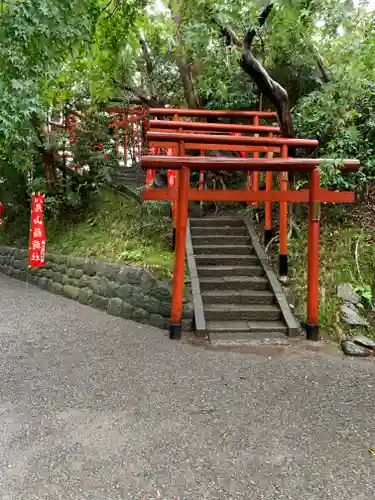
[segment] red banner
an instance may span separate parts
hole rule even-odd
[[[200,171],[199,182],[199,188],[200,190],[204,189],[205,179],[204,171]],[[205,151],[203,150],[200,151],[201,156],[205,156]]]
[[[43,267],[46,262],[46,239],[43,214],[44,210],[44,195],[36,195],[34,194],[32,199],[31,218],[30,236],[29,257],[29,267]]]
[[[169,170],[168,169],[167,174],[168,187],[173,188],[173,187],[177,187],[177,171],[175,170]],[[176,212],[177,202],[173,201],[172,204],[172,216],[175,223],[175,216]],[[173,149],[167,149],[166,151],[166,155],[169,156],[174,156],[175,154],[175,150]]]
[[[242,134],[238,132],[238,133],[233,132],[229,134],[232,136],[242,136]],[[240,156],[243,158],[246,158],[246,153],[244,152],[240,152]]]
[[[146,173],[146,186],[148,187],[152,187],[155,177],[156,171],[151,169],[148,169]]]

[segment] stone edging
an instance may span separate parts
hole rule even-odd
[[[186,247],[187,261],[189,269],[193,304],[194,308],[194,324],[195,334],[199,337],[206,337],[206,325],[201,294],[199,280],[191,237],[190,224],[188,219],[187,233],[186,240]]]
[[[274,294],[288,329],[288,337],[295,337],[300,335],[301,329],[291,310],[285,295],[280,284],[269,263],[269,259],[261,245],[254,229],[249,219],[245,218],[245,223],[251,238],[254,250],[263,268],[272,290]]]
[[[59,255],[48,253],[46,267],[28,270],[28,250],[0,246],[0,271],[15,278],[29,282],[43,289],[69,298],[105,311],[112,315],[121,317],[164,329],[169,329],[171,308],[171,286],[169,282],[158,280],[143,268],[107,263],[103,261]],[[184,301],[183,328],[188,331],[192,330],[193,310],[192,300],[189,295]]]

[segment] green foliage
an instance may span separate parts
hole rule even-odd
[[[356,288],[362,299],[364,313],[372,306],[373,292],[375,283],[372,278],[375,274],[375,266],[373,246],[373,233],[368,227],[361,228],[358,220],[351,217],[351,211],[345,211],[341,208],[326,207],[321,223],[320,242],[319,321],[323,331],[329,334],[335,334],[335,323],[340,323],[340,306],[342,302],[337,296],[336,289],[339,283],[350,283]],[[306,222],[299,221],[299,233],[288,242],[289,252],[293,269],[293,290],[296,302],[295,311],[302,322],[306,320],[307,264],[306,239],[307,226]],[[356,245],[360,238],[361,243],[356,259]],[[363,277],[370,281],[362,283]]]
[[[363,168],[361,172],[352,178],[349,186],[345,186],[342,180],[338,182],[338,175],[331,172],[329,176],[325,176],[328,184],[338,187],[361,187],[363,183],[375,180],[375,144],[374,127],[375,95],[375,73],[373,63],[373,56],[375,45],[375,38],[373,32],[375,21],[374,15],[360,12],[354,19],[346,20],[346,30],[344,34],[334,40],[326,39],[321,42],[326,52],[328,61],[333,63],[329,71],[329,81],[321,87],[300,100],[294,110],[294,121],[298,135],[319,138],[321,145],[317,153],[320,157],[343,158],[358,158],[361,162]]]

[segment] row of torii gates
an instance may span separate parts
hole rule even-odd
[[[185,251],[189,201],[249,202],[258,207],[261,202],[265,203],[265,242],[269,241],[272,236],[272,203],[280,203],[280,232],[279,271],[281,276],[286,275],[288,266],[287,249],[288,203],[308,203],[308,231],[307,316],[306,335],[308,340],[319,340],[319,243],[321,203],[354,202],[354,192],[335,192],[321,188],[319,167],[324,161],[345,172],[357,172],[360,166],[358,159],[343,160],[340,166],[334,166],[334,160],[314,158],[291,158],[289,149],[304,148],[314,149],[319,145],[317,140],[281,138],[279,127],[264,124],[263,120],[277,120],[276,113],[269,111],[219,111],[178,109],[151,109],[147,112],[152,116],[172,119],[150,120],[148,124],[147,148],[172,149],[178,154],[174,156],[152,155],[142,156],[141,167],[147,170],[173,170],[177,172],[175,186],[166,188],[146,187],[143,192],[143,200],[169,200],[175,204],[174,219],[176,239],[170,338],[181,338],[181,328],[185,274]],[[248,189],[213,190],[204,188],[201,183],[198,189],[190,186],[190,171],[213,172],[221,170],[234,171],[239,170],[248,172]],[[287,174],[291,172],[308,174],[308,189],[289,190]],[[238,158],[198,156],[187,156],[188,151],[235,151],[243,154]],[[210,119],[214,118],[252,120],[252,124],[214,123],[187,121],[189,117]],[[273,172],[280,172],[279,190],[273,187]],[[265,173],[265,190],[259,190],[259,175]]]
[[[258,209],[261,202],[265,204],[264,238],[266,245],[272,237],[272,203],[279,203],[279,276],[286,276],[288,272],[287,242],[288,220],[288,203],[308,203],[308,228],[307,313],[306,336],[308,340],[319,340],[319,240],[321,203],[354,202],[354,193],[331,191],[320,186],[319,165],[327,163],[343,172],[357,172],[360,166],[359,161],[354,159],[343,160],[339,166],[334,166],[334,160],[314,158],[293,158],[290,153],[298,148],[317,149],[318,140],[280,137],[280,128],[263,122],[277,121],[277,113],[270,111],[235,111],[159,108],[128,110],[113,107],[109,111],[112,118],[110,125],[115,131],[116,139],[120,128],[128,130],[130,115],[132,131],[135,123],[142,124],[142,131],[146,141],[143,148],[148,153],[141,158],[141,167],[148,171],[148,184],[143,191],[143,200],[169,200],[173,206],[173,225],[175,233],[175,255],[170,338],[181,339],[181,329],[185,275],[186,239],[189,201],[248,202]],[[232,189],[226,190],[206,189],[203,179],[205,172],[224,171],[247,171],[247,189]],[[308,175],[308,189],[289,190],[288,173],[303,173]],[[155,171],[166,170],[168,174],[168,188],[150,187]],[[229,151],[238,153],[239,157],[215,156],[205,156],[208,151]],[[198,189],[190,186],[190,176],[192,171],[200,171],[200,181]],[[265,173],[265,190],[259,190],[259,173]],[[273,185],[275,171],[279,173],[279,189],[275,189]],[[139,137],[141,133],[136,124],[135,129]],[[196,151],[200,156],[187,155]],[[235,119],[246,123],[232,123]],[[134,147],[134,137],[131,141]]]

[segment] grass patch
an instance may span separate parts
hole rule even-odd
[[[374,238],[373,232],[363,227],[348,213],[338,212],[336,208],[325,210],[321,223],[320,244],[320,285],[319,320],[323,331],[331,335],[336,334],[335,325],[339,323],[339,319],[341,300],[337,297],[336,290],[337,285],[341,283],[350,283],[359,289],[359,295],[363,294],[362,303],[364,316],[373,317],[373,313],[368,296],[369,291],[374,292],[375,263]],[[293,282],[292,288],[295,298],[296,314],[302,322],[306,320],[307,268],[307,224],[305,220],[298,224],[300,231],[297,237],[292,238],[289,242],[289,253],[291,261]],[[345,333],[356,333],[360,330],[341,325]],[[356,248],[358,240],[358,259],[356,259]]]
[[[138,265],[147,268],[159,277],[164,278],[171,276],[173,268],[173,254],[169,248],[170,243],[171,221],[167,215],[168,209],[165,204],[154,202],[146,202],[142,209],[135,201],[128,197],[105,189],[86,219],[78,224],[72,224],[66,223],[62,229],[58,221],[50,221],[47,228],[48,240],[48,248],[52,251],[58,253],[79,256],[100,258],[115,262]]]

